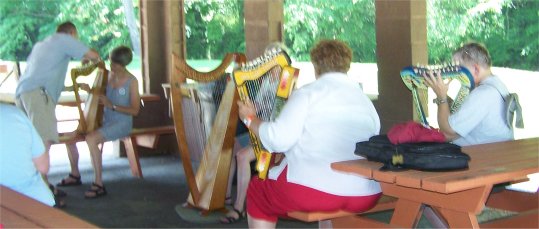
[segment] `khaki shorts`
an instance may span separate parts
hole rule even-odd
[[[56,104],[52,100],[50,96],[43,89],[39,88],[22,94],[16,100],[16,104],[20,109],[24,111],[33,124],[45,144],[50,143],[57,143],[58,139],[57,120],[55,114],[55,110]]]

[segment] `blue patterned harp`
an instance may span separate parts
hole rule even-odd
[[[426,92],[427,88],[423,75],[428,72],[432,71],[433,72],[440,71],[441,73],[442,79],[453,79],[460,82],[460,88],[455,98],[450,106],[451,113],[453,113],[459,109],[465,98],[475,86],[473,78],[469,70],[463,66],[457,65],[450,65],[446,66],[429,66],[425,67],[409,66],[402,69],[400,74],[403,82],[412,93],[415,110],[419,117],[421,123],[428,126],[428,124],[426,111],[421,104],[426,104],[426,101],[422,101],[422,98],[426,99],[426,96],[420,96],[422,90]]]

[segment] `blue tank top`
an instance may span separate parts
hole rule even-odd
[[[130,87],[132,80],[131,76],[123,85],[117,88],[113,88],[111,84],[108,84],[106,90],[106,95],[111,102],[115,105],[120,106],[130,106],[131,99],[130,96]],[[122,123],[122,132],[129,134],[132,128],[132,121],[133,119],[131,115],[122,112],[114,111],[110,108],[105,108],[104,111],[103,127],[114,125],[119,125],[117,124]]]

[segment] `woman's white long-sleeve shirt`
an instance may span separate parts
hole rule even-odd
[[[362,91],[359,84],[350,79],[345,73],[326,73],[312,83],[293,92],[277,119],[272,122],[263,122],[259,129],[260,140],[265,148],[271,152],[284,152],[286,156],[281,164],[269,170],[269,179],[276,179],[287,165],[287,178],[289,182],[302,185],[335,195],[346,196],[362,196],[375,194],[381,191],[379,184],[375,181],[364,178],[358,175],[335,171],[330,168],[330,163],[363,158],[354,154],[356,142],[367,141],[371,136],[379,134],[380,124],[378,115],[372,103]]]

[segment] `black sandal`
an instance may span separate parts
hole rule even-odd
[[[82,184],[81,180],[81,176],[76,176],[70,173],[69,173],[68,177],[63,179],[62,179],[60,183],[57,184],[57,186],[61,187],[74,186],[78,186]],[[75,181],[68,181],[68,178],[69,178]]]
[[[49,184],[49,188],[53,194],[55,198],[58,197],[63,197],[67,196],[67,193],[64,191],[56,188],[51,184]]]
[[[92,199],[104,196],[108,193],[107,192],[104,186],[97,185],[96,183],[92,183],[92,184],[89,190],[86,191],[84,196],[88,199]],[[95,187],[96,189],[93,188]]]
[[[64,201],[63,201],[61,197],[63,197],[67,195],[65,192],[58,189],[56,189],[56,194],[55,191],[55,187],[51,184],[49,184],[49,188],[51,191],[53,195],[55,203],[53,206],[53,207],[58,208],[64,208],[66,205]]]
[[[55,205],[54,203],[53,207],[58,208],[62,208],[66,207],[66,205],[62,198],[60,197],[54,196]]]
[[[220,222],[224,224],[231,224],[236,223],[243,220],[246,216],[246,213],[244,211],[242,212],[235,208],[232,208],[232,210],[238,214],[238,218],[237,218],[230,216],[226,216],[223,218],[221,218]]]

